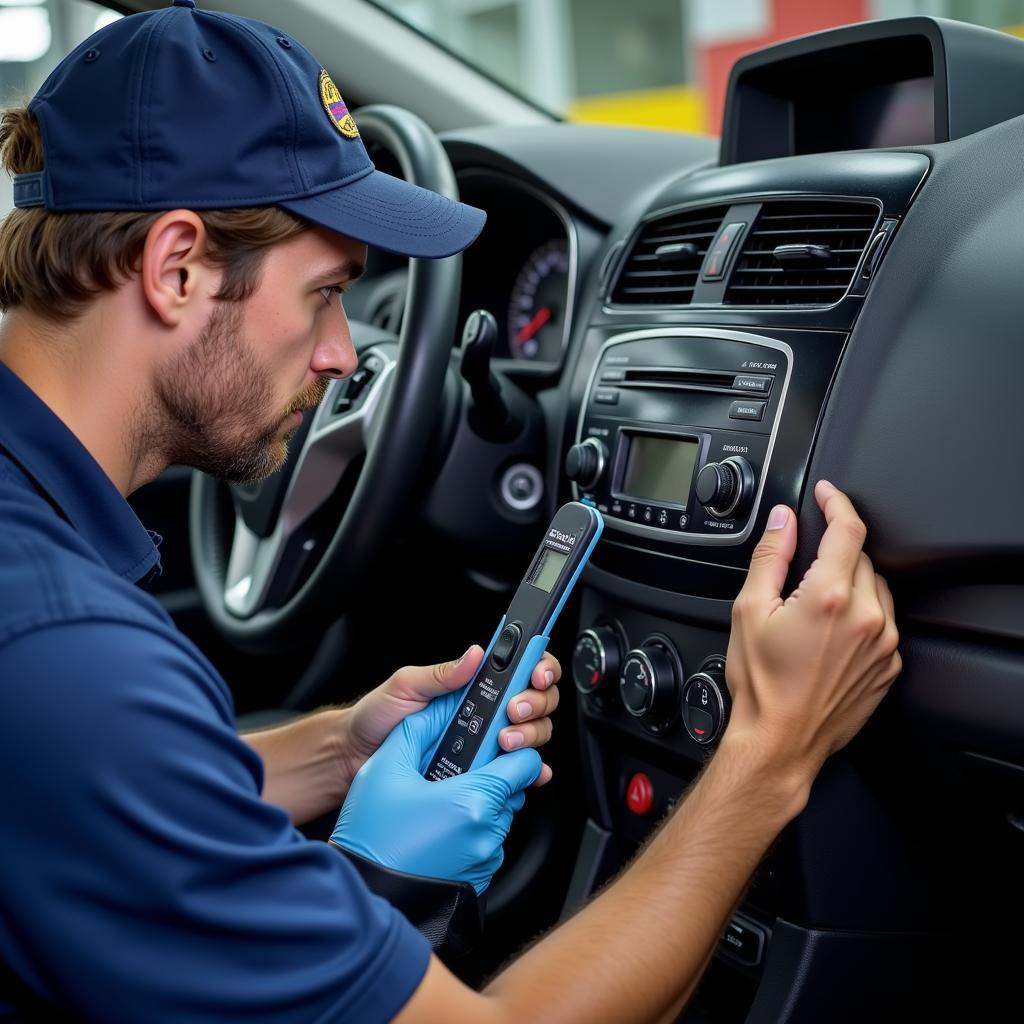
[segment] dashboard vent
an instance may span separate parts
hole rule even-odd
[[[871,237],[879,216],[879,209],[870,203],[814,200],[766,201],[737,259],[724,300],[726,304],[755,306],[774,305],[828,305],[839,301],[849,288],[863,252]]]
[[[685,210],[650,221],[643,226],[624,263],[612,293],[612,303],[623,304],[688,305],[691,301],[704,258],[727,210],[727,206]]]

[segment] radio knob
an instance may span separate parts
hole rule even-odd
[[[754,492],[755,484],[754,472],[747,460],[741,457],[730,457],[719,463],[708,463],[699,472],[695,488],[697,499],[710,513],[719,518],[739,517],[748,509]]]
[[[593,696],[610,680],[618,679],[621,665],[623,645],[615,628],[607,624],[585,630],[578,636],[572,657],[572,671],[575,684],[580,693]]]
[[[581,443],[573,445],[566,454],[565,469],[569,478],[585,489],[593,487],[600,479],[604,471],[607,460],[607,450],[604,444],[596,438],[589,438]]]
[[[664,728],[674,719],[678,706],[681,677],[677,660],[669,651],[665,642],[658,640],[648,640],[641,647],[631,650],[624,661],[620,678],[620,694],[626,710],[633,716],[644,720],[646,724],[655,729]]]

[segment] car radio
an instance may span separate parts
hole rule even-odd
[[[586,388],[575,443],[566,455],[566,469],[577,499],[592,502],[606,518],[609,528],[683,544],[737,544],[747,539],[755,520],[793,368],[793,350],[783,341],[740,331],[692,328],[664,328],[633,331],[612,337],[602,346]]]

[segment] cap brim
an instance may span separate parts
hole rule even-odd
[[[336,189],[303,198],[279,201],[278,205],[305,219],[348,237],[391,252],[412,257],[435,258],[450,256],[467,248],[478,236],[486,220],[484,211],[450,199],[380,171],[373,172]]]

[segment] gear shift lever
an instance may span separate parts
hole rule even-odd
[[[470,385],[476,429],[481,436],[494,441],[507,440],[519,433],[522,425],[511,413],[508,404],[502,395],[502,384],[490,367],[498,330],[496,320],[490,312],[479,308],[468,315],[463,331],[461,374]]]

